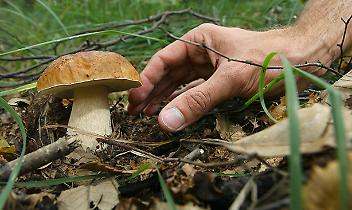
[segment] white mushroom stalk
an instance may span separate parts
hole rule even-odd
[[[90,87],[84,87],[78,88],[74,90],[74,100],[72,109],[68,125],[72,127],[76,128],[101,135],[110,135],[112,132],[110,114],[108,99],[108,91],[106,87],[102,86],[92,86]],[[82,134],[77,132],[82,143],[82,147],[85,149],[90,148],[88,149],[95,150],[98,144],[95,137],[90,136]],[[73,130],[68,128],[68,135],[73,135],[77,133]]]

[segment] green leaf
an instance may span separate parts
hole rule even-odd
[[[287,108],[289,127],[289,133],[288,131],[290,146],[289,166],[290,178],[290,209],[295,210],[302,210],[302,172],[300,150],[300,133],[298,115],[299,102],[298,100],[297,93],[296,80],[293,73],[293,69],[286,57],[280,55],[281,60],[284,67],[285,81],[285,90],[287,101]]]
[[[339,163],[339,170],[340,178],[339,187],[340,209],[347,210],[348,206],[349,199],[351,196],[348,189],[349,184],[348,181],[348,173],[349,169],[348,152],[346,144],[345,128],[344,123],[343,116],[341,111],[342,103],[341,97],[338,91],[337,91],[328,83],[313,75],[301,70],[297,68],[293,68],[298,75],[307,79],[319,86],[326,89],[329,94],[331,107],[332,116],[333,116],[335,136],[337,148],[337,155]]]
[[[3,91],[0,92],[0,97],[13,94],[18,93],[29,90],[36,88],[37,83],[35,82],[33,83],[27,84],[19,87]]]
[[[176,205],[173,198],[171,193],[160,172],[157,166],[155,165],[153,166],[156,168],[158,175],[159,182],[163,192],[169,208],[171,210],[177,210]]]
[[[71,177],[67,177],[55,179],[44,180],[36,181],[20,182],[16,182],[15,181],[14,186],[18,187],[29,188],[35,188],[46,187],[63,184],[66,183],[75,182],[79,182],[81,181],[95,179],[103,177],[110,176],[109,174],[95,174],[97,175],[78,176]],[[1,185],[5,185],[7,183],[5,182],[0,182]]]
[[[268,66],[270,62],[273,58],[275,56],[279,53],[276,52],[273,52],[266,56],[266,57],[263,62],[262,67],[262,68],[259,81],[259,96],[261,105],[263,109],[266,114],[273,122],[277,123],[277,121],[271,114],[268,110],[265,104],[264,97],[264,91],[265,77],[267,69]]]

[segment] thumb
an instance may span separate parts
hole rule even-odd
[[[175,98],[161,110],[158,120],[160,125],[163,129],[171,132],[175,132],[180,130],[186,127],[202,117],[205,113],[209,111],[221,102],[225,100],[234,95],[233,88],[231,84],[236,84],[235,81],[224,81],[224,79],[228,79],[230,78],[219,71],[216,71],[208,80],[198,86],[192,88],[183,93]]]

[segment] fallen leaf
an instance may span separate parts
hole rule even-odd
[[[286,118],[287,114],[287,108],[286,97],[284,96],[280,98],[280,102],[277,106],[273,105],[269,108],[269,111],[275,119],[279,121],[285,118]]]
[[[205,208],[199,207],[199,206],[189,202],[189,203],[182,205],[176,205],[176,209],[181,210],[206,210],[210,208]],[[160,200],[154,199],[154,201],[151,207],[150,206],[150,210],[160,210],[169,209],[169,207],[167,203],[165,202],[161,202]]]
[[[330,210],[341,209],[339,206],[339,174],[338,163],[336,160],[331,162],[324,168],[316,166],[313,169],[313,171],[309,179],[303,189],[304,197],[303,195],[304,203],[304,210],[312,210],[321,209]],[[348,178],[349,188],[349,192],[352,193],[352,167],[349,167]],[[352,162],[352,154],[350,151],[349,156],[349,161]],[[352,209],[352,204],[350,201],[350,205],[348,209]]]
[[[2,155],[6,153],[9,154],[16,154],[16,149],[14,145],[12,145],[10,146],[7,141],[6,141],[4,137],[0,136],[0,155]]]
[[[110,210],[114,207],[119,203],[118,192],[118,184],[114,178],[110,178],[102,180],[96,182],[91,185],[87,186],[81,186],[61,192],[60,196],[58,198],[58,204],[59,210],[83,210],[99,208],[101,210]],[[93,208],[90,208],[92,204]]]
[[[311,107],[302,109],[298,111],[299,122],[300,122],[301,145],[300,149],[302,153],[310,153],[320,151],[325,146],[335,146],[335,140],[333,124],[331,122],[332,118],[331,116],[330,107],[322,104],[316,104]],[[288,120],[284,119],[278,123],[264,130],[249,136],[243,138],[233,143],[224,144],[224,146],[234,152],[251,154],[255,153],[261,156],[270,157],[285,156],[289,154],[288,124]],[[352,131],[352,116],[350,111],[344,108],[342,108],[345,126],[347,143],[347,147],[351,147]]]
[[[346,104],[344,104],[346,108],[352,109],[352,104],[351,100],[352,96],[352,70],[351,70],[341,78],[333,84],[333,86],[335,89],[341,93],[342,99],[345,103]],[[325,103],[330,104],[328,95],[327,91],[323,91],[321,95],[321,97]]]
[[[218,114],[220,115],[217,115],[216,124],[216,129],[219,133],[221,138],[230,141],[236,141],[240,139],[245,136],[246,136],[246,134],[243,130],[241,126],[237,124],[233,124],[230,120],[225,117],[227,116],[222,115]]]
[[[314,105],[314,104],[319,102],[321,99],[319,95],[320,94],[313,93],[308,96],[308,100],[304,105],[304,107],[308,107]]]

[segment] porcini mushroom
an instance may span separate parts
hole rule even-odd
[[[120,55],[112,52],[93,51],[81,52],[63,56],[57,59],[50,64],[39,78],[37,84],[37,89],[39,93],[46,94],[52,94],[58,97],[65,98],[73,98],[74,100],[68,125],[80,129],[102,135],[109,135],[112,133],[110,113],[108,99],[108,93],[126,90],[137,87],[141,85],[139,74],[129,61]],[[94,150],[98,144],[94,137],[78,134],[82,142],[82,146],[85,150],[88,148]],[[74,130],[68,129],[68,135],[75,134]]]

